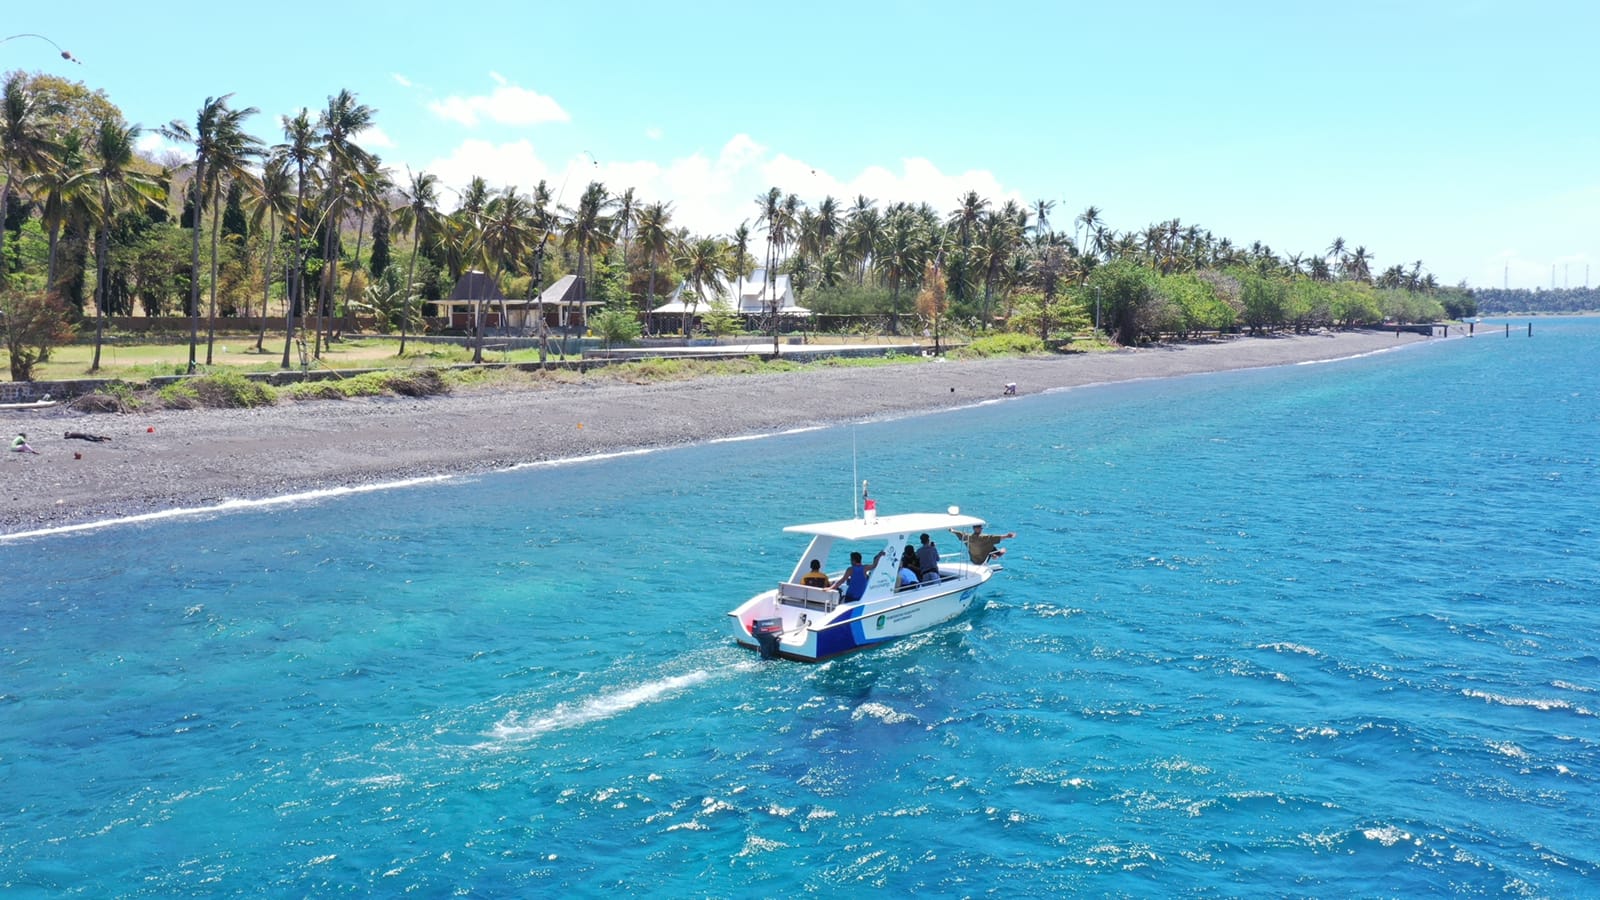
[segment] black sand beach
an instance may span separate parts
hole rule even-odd
[[[137,514],[422,476],[475,473],[526,463],[633,449],[675,445],[825,423],[863,420],[951,408],[998,397],[1009,382],[1022,394],[1082,385],[1344,358],[1430,340],[1417,335],[1367,331],[1253,338],[1066,356],[930,362],[765,375],[704,377],[696,380],[635,385],[601,382],[423,398],[301,402],[249,410],[194,410],[123,414],[84,414],[61,408],[0,412],[0,434],[25,432],[39,456],[8,452],[0,463],[0,535]],[[62,437],[68,431],[111,437],[99,443]]]

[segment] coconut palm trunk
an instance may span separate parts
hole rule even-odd
[[[295,213],[294,246],[291,256],[292,262],[285,311],[285,342],[280,367],[287,370],[290,366],[290,355],[294,332],[296,310],[303,301],[303,284],[304,260],[302,228],[303,223],[305,171],[301,162],[298,166],[298,183]]]
[[[213,365],[213,355],[217,309],[218,286],[218,251],[221,214],[214,211],[212,226],[210,253],[210,283],[205,364],[209,367]],[[221,197],[221,187],[220,182],[217,187],[217,196]]]
[[[264,352],[264,341],[271,284],[272,280],[272,270],[274,261],[277,235],[275,213],[269,212],[269,240],[267,253],[263,263],[263,276],[264,282],[262,303],[258,323],[258,333],[256,343],[256,349],[258,353]]]
[[[90,371],[97,372],[100,367],[101,353],[103,338],[105,311],[108,299],[109,243],[110,213],[112,201],[108,183],[102,186],[102,209],[107,211],[104,215],[106,221],[101,224],[96,243],[96,330],[92,361]]]
[[[192,223],[191,281],[187,311],[190,321],[190,336],[187,374],[194,374],[197,369],[197,353],[199,325],[200,286],[199,282],[200,264],[200,231],[204,196],[202,187],[205,165],[204,155],[197,155],[192,181],[193,218]]]
[[[401,337],[399,346],[398,355],[403,357],[406,351],[407,333],[414,295],[414,274],[416,258],[420,250],[420,241],[415,245],[408,265],[400,318]]]

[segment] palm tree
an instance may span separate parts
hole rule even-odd
[[[621,241],[624,267],[627,266],[631,241],[636,233],[637,220],[641,209],[640,203],[635,196],[635,189],[630,187],[615,199],[616,212],[613,220],[616,236]]]
[[[541,180],[534,189],[531,206],[530,226],[539,236],[538,244],[532,255],[529,284],[529,299],[539,298],[537,313],[538,321],[537,332],[540,339],[540,364],[545,362],[548,345],[548,329],[543,308],[542,287],[545,254],[557,223],[557,218],[551,209],[552,199],[550,190],[545,180]]]
[[[1371,272],[1370,267],[1374,257],[1368,252],[1364,246],[1358,246],[1349,256],[1343,267],[1348,277],[1359,281],[1370,282],[1371,278]]]
[[[694,306],[698,305],[699,299],[705,297],[707,288],[729,277],[730,272],[727,246],[714,238],[702,237],[683,242],[676,262],[686,281],[695,294]],[[684,334],[688,336],[692,317],[686,305],[683,324]]]
[[[61,148],[44,132],[46,111],[37,94],[29,88],[26,74],[19,70],[8,75],[0,92],[0,159],[4,166],[5,184],[0,189],[0,220],[9,214],[14,188],[20,176],[44,170],[56,160]],[[0,228],[0,288],[6,284],[9,261],[5,243],[5,230]]]
[[[303,108],[295,117],[280,117],[286,142],[275,147],[274,152],[281,155],[295,166],[297,182],[294,215],[294,246],[289,297],[286,307],[286,336],[281,365],[285,369],[290,368],[290,350],[294,335],[296,312],[305,315],[304,274],[306,260],[305,243],[306,203],[305,198],[308,175],[314,172],[321,158],[321,140],[310,119],[308,110]]]
[[[588,279],[592,274],[592,258],[611,246],[614,232],[610,219],[606,214],[613,203],[604,185],[599,182],[590,182],[575,208],[567,210],[570,218],[562,238],[563,246],[575,249],[578,255],[578,301],[586,304]],[[571,327],[573,317],[569,310],[567,328]]]
[[[334,289],[338,282],[339,245],[344,204],[352,185],[359,187],[365,184],[379,168],[378,160],[354,142],[355,137],[372,125],[376,110],[357,101],[355,96],[347,89],[329,97],[327,107],[320,113],[317,125],[328,159],[328,207],[324,253],[327,269],[322,282],[322,300],[319,305],[319,322],[325,314],[331,339]],[[320,326],[315,348],[319,359],[322,340]]]
[[[775,267],[775,256],[783,228],[783,193],[778,187],[772,186],[767,192],[756,197],[755,202],[759,210],[756,222],[757,227],[765,223],[767,227],[767,244],[764,269],[764,277],[767,284],[772,283]],[[763,294],[768,289],[764,287]]]
[[[1335,269],[1340,273],[1341,277],[1345,274],[1345,266],[1347,259],[1347,249],[1346,241],[1341,235],[1333,240],[1328,249],[1328,257]]]
[[[971,247],[973,232],[977,226],[983,212],[988,209],[991,201],[981,197],[974,190],[970,190],[958,199],[958,209],[949,216],[949,225],[956,230],[959,245],[964,249]]]
[[[245,185],[253,192],[259,189],[259,179],[248,169],[248,162],[262,154],[261,141],[239,129],[243,117],[257,112],[253,107],[239,111],[237,116],[226,117],[218,122],[207,171],[205,192],[213,209],[210,251],[210,299],[209,303],[206,366],[212,366],[218,295],[218,243],[222,216],[218,209],[229,185],[235,182]]]
[[[1049,232],[1049,225],[1048,221],[1049,215],[1056,205],[1055,201],[1043,199],[1037,199],[1033,206],[1036,223],[1034,227],[1035,244],[1044,244],[1044,238]]]
[[[501,276],[507,269],[513,269],[527,249],[531,234],[532,207],[526,197],[518,193],[514,187],[508,187],[488,203],[483,220],[480,245],[482,253],[491,271],[491,283],[498,284]],[[483,332],[481,302],[476,318],[477,336],[474,353],[474,363],[482,363]],[[501,301],[501,326],[504,330],[508,325],[503,295]]]
[[[770,316],[773,342],[773,353],[776,358],[779,352],[780,315],[779,311],[780,299],[775,292],[776,276],[776,264],[788,255],[788,247],[795,242],[799,234],[799,226],[803,205],[796,194],[790,192],[784,198],[779,219],[779,225],[776,231],[776,254],[774,258],[774,268],[768,272],[768,281],[771,286],[768,315]]]
[[[409,232],[413,241],[413,247],[407,269],[401,326],[401,338],[398,356],[404,356],[408,324],[415,286],[414,275],[416,260],[426,242],[435,240],[443,222],[438,209],[437,178],[425,172],[412,173],[410,185],[400,190],[406,204],[395,212],[395,227],[402,232]]]
[[[86,203],[93,198],[83,196],[81,191],[69,190],[67,186],[71,178],[88,163],[82,137],[76,130],[68,130],[60,136],[59,151],[54,163],[37,170],[28,180],[34,194],[41,202],[41,223],[47,231],[48,247],[46,288],[49,292],[55,288],[60,233],[68,221],[82,221],[88,218]]]
[[[657,202],[645,206],[640,210],[636,237],[647,259],[649,271],[647,309],[654,310],[656,295],[656,277],[660,263],[670,260],[674,247],[674,238],[670,228],[671,212],[671,203]]]
[[[1095,237],[1104,226],[1102,215],[1103,211],[1096,206],[1090,205],[1074,219],[1075,225],[1082,229],[1081,234]],[[1085,246],[1081,237],[1078,242],[1080,247]]]
[[[730,271],[735,280],[743,278],[748,272],[746,262],[749,256],[748,251],[751,236],[751,232],[747,222],[742,222],[731,235],[730,250],[733,254],[730,264]]]
[[[923,271],[923,265],[927,257],[924,247],[922,220],[913,213],[901,212],[890,216],[886,232],[886,244],[879,256],[881,269],[888,281],[891,289],[891,333],[898,333],[898,318],[900,314],[900,296],[903,283]]]
[[[289,171],[290,160],[284,154],[274,154],[266,162],[253,199],[251,225],[259,234],[264,217],[267,222],[268,242],[263,259],[263,295],[258,328],[256,352],[264,352],[264,338],[279,231],[278,221],[289,216],[293,199],[291,177]]]
[[[97,161],[75,175],[70,184],[72,189],[83,188],[83,193],[95,196],[94,209],[98,219],[98,232],[96,244],[96,333],[91,372],[99,370],[104,321],[108,299],[110,252],[110,233],[117,215],[140,204],[164,202],[164,195],[156,178],[131,168],[135,158],[134,148],[141,132],[139,126],[123,126],[119,121],[105,120],[100,123],[94,137],[93,148]]]
[[[983,272],[985,293],[983,306],[984,322],[989,321],[994,289],[1021,239],[1021,232],[1014,220],[991,213],[983,218],[981,231],[977,246],[977,261]]]
[[[859,194],[849,213],[841,241],[841,247],[848,260],[854,264],[857,285],[864,285],[867,271],[871,263],[873,251],[882,238],[882,218],[878,210],[873,207],[876,201]]]
[[[356,275],[362,265],[362,253],[369,213],[382,206],[385,197],[394,190],[395,185],[387,173],[379,167],[368,174],[366,178],[351,185],[349,191],[350,204],[357,217],[358,237],[348,282],[345,291],[347,297],[354,294],[356,286]]]
[[[819,258],[828,252],[840,236],[844,223],[843,215],[838,201],[830,195],[824,197],[817,207],[814,218],[814,232],[817,242],[817,254]]]
[[[208,182],[208,167],[220,140],[234,140],[243,135],[242,124],[244,118],[255,113],[256,109],[252,107],[235,111],[228,106],[232,93],[219,97],[207,98],[197,113],[193,130],[181,120],[174,120],[158,131],[166,138],[194,143],[195,157],[190,166],[190,201],[193,209],[190,293],[187,313],[190,319],[190,341],[188,371],[192,375],[197,367],[196,352],[198,341],[200,276],[200,226]]]

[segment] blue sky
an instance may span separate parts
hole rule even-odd
[[[1444,284],[1548,286],[1600,284],[1600,176],[1594,89],[1600,5],[1580,2],[1112,3],[1049,2],[565,3],[528,2],[199,4],[186,1],[137,8],[94,0],[77,4],[29,4],[4,16],[3,34],[42,33],[82,61],[72,66],[37,38],[0,42],[0,69],[43,69],[105,90],[131,121],[151,129],[174,118],[190,119],[206,97],[234,92],[236,105],[260,108],[251,129],[270,144],[280,139],[279,119],[347,87],[378,112],[365,144],[398,171],[426,170],[459,187],[472,175],[526,189],[543,177],[570,203],[590,178],[674,204],[676,224],[722,235],[756,216],[755,196],[774,184],[814,205],[825,195],[928,202],[946,212],[969,187],[996,202],[1054,200],[1053,225],[1063,230],[1091,203],[1120,231],[1175,217],[1245,244],[1260,239],[1281,253],[1323,253],[1335,237],[1369,248],[1379,268],[1418,260]]]

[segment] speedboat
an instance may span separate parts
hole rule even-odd
[[[760,651],[763,656],[815,663],[926,629],[958,616],[970,607],[979,588],[1002,567],[996,562],[970,563],[964,544],[956,542],[959,553],[941,554],[937,570],[915,585],[898,585],[898,563],[905,545],[916,547],[923,532],[936,538],[954,529],[967,530],[986,523],[953,507],[946,513],[909,513],[878,517],[870,502],[862,518],[784,527],[784,533],[808,535],[812,538],[787,577],[772,589],[756,595],[729,613],[737,643]],[[851,551],[859,551],[865,563],[882,553],[859,600],[845,600],[838,589],[802,584],[813,560],[818,560],[832,585],[845,574]]]

